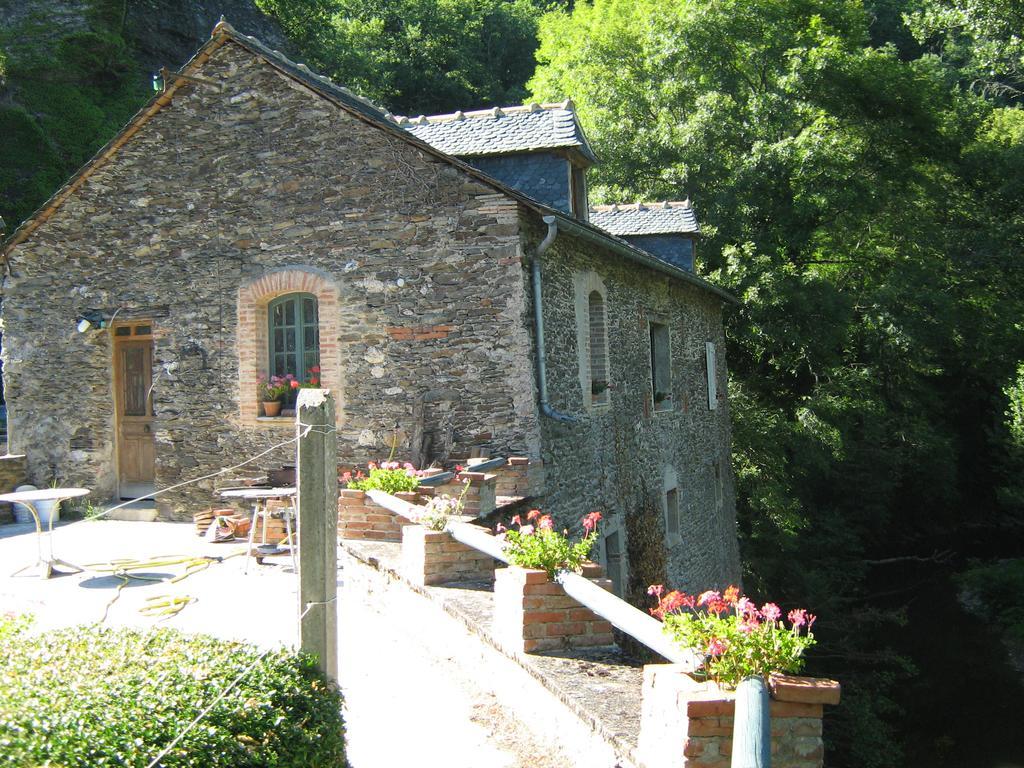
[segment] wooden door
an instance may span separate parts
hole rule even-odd
[[[115,382],[117,393],[119,477],[122,497],[144,496],[152,492],[155,475],[155,446],[153,434],[152,388],[152,342],[149,325],[115,327]]]

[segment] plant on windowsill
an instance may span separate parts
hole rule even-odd
[[[658,600],[658,606],[650,612],[663,621],[664,632],[683,649],[692,651],[703,658],[702,667],[708,678],[724,688],[734,688],[747,678],[758,677],[766,679],[773,673],[797,673],[802,668],[804,651],[816,642],[810,630],[817,618],[803,609],[794,609],[788,613],[789,627],[782,619],[782,610],[775,603],[766,603],[759,608],[732,585],[722,593],[710,589],[697,596],[678,591],[664,592],[662,585],[652,585],[647,592]]]
[[[664,405],[665,403],[670,401],[672,395],[668,392],[660,391],[655,391],[654,396],[654,402],[656,406]]]
[[[280,413],[283,399],[293,386],[294,378],[290,374],[286,376],[273,376],[268,379],[261,373],[258,383],[258,398],[262,404],[265,417],[277,417]]]
[[[591,382],[591,391],[593,400],[597,401],[609,390],[610,386],[608,382],[603,380],[595,380]]]
[[[504,550],[511,563],[522,568],[544,570],[552,580],[558,570],[581,572],[597,539],[597,525],[602,516],[600,512],[591,512],[582,519],[585,534],[582,539],[574,544],[570,543],[567,530],[560,533],[554,530],[551,516],[534,509],[527,512],[527,523],[523,524],[521,517],[517,515],[510,521],[518,529],[507,529],[500,524],[497,530],[499,537],[504,539]]]

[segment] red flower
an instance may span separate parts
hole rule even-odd
[[[719,638],[712,638],[708,644],[708,654],[711,656],[719,656],[726,652],[728,646],[726,642]]]
[[[734,586],[730,586],[725,591],[722,598],[731,605],[735,605],[740,597],[739,589]]]
[[[539,517],[540,517],[541,513],[539,509],[531,509],[527,514],[527,520],[532,521]]]
[[[603,518],[599,511],[593,511],[584,517],[582,521],[584,529],[588,535],[597,527],[597,523]]]
[[[293,389],[298,388],[300,385],[298,381],[294,379],[290,379],[290,387]]]
[[[522,526],[522,521],[521,516],[517,514],[511,519],[511,524],[518,525]]]
[[[316,365],[308,369],[310,373],[314,373],[317,374],[321,372],[321,369],[319,365]]]
[[[718,591],[712,590],[707,590],[699,595],[697,599],[697,605],[702,606],[709,604],[713,601],[721,600],[721,595]]]

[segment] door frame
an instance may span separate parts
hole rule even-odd
[[[120,346],[126,342],[149,342],[152,351],[154,341],[153,322],[147,319],[133,319],[114,323],[110,328],[112,358],[111,362],[112,372],[114,416],[114,471],[116,479],[116,498],[121,499],[121,488],[123,482],[121,464],[122,438],[122,414],[124,407],[123,398],[122,363],[120,353]],[[152,413],[150,417],[155,423],[155,416],[152,400],[152,390],[154,381],[151,351],[150,380],[150,390],[147,397],[148,410]],[[152,435],[155,453],[155,431]],[[154,491],[155,489],[155,471],[154,473]],[[147,498],[145,495],[136,498]]]

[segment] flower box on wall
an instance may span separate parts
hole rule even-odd
[[[638,750],[641,763],[647,768],[725,768],[730,767],[736,693],[709,681],[698,680],[677,663],[644,666],[640,732]],[[839,703],[840,685],[832,680],[781,675],[772,675],[769,681],[770,694],[772,768],[821,768],[823,760],[822,719],[823,705]]]
[[[499,643],[511,651],[528,652],[609,645],[614,643],[611,624],[580,604],[566,593],[560,584],[549,580],[546,571],[511,566],[495,570],[494,603],[494,632]],[[604,578],[600,566],[591,564],[584,568],[584,576],[608,591],[612,590],[612,580]]]

